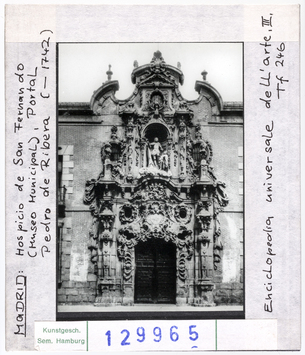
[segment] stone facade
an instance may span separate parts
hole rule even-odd
[[[179,90],[184,78],[181,70],[165,63],[161,53],[157,51],[148,65],[139,66],[135,61],[131,79],[136,88],[127,100],[116,100],[115,93],[119,88],[118,82],[111,80],[112,70],[107,71],[108,80],[94,92],[90,103],[59,103],[59,179],[60,193],[59,204],[65,208],[59,208],[58,249],[58,273],[59,277],[58,298],[59,303],[93,303],[97,306],[143,303],[174,303],[178,305],[210,306],[224,304],[243,304],[243,107],[241,103],[223,101],[216,89],[206,81],[206,72],[202,73],[204,79],[195,83],[198,99],[191,101],[185,100]]]

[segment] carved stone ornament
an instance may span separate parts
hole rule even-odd
[[[165,65],[164,67],[165,62],[162,56],[162,54],[159,50],[155,52],[153,57],[151,61],[150,68],[151,66],[151,71],[155,73],[159,73],[161,71],[165,71]]]
[[[88,241],[94,272],[97,276],[96,303],[110,303],[133,304],[137,288],[137,280],[140,263],[148,257],[142,249],[141,243],[158,238],[160,243],[153,243],[156,254],[148,258],[157,258],[159,248],[167,242],[170,258],[176,261],[172,271],[176,274],[175,290],[176,302],[192,303],[198,305],[213,305],[213,287],[219,280],[222,268],[220,263],[223,248],[219,213],[227,206],[229,199],[225,192],[225,184],[217,180],[211,165],[213,155],[212,146],[205,138],[203,133],[208,131],[207,124],[198,113],[197,101],[184,100],[179,90],[179,83],[183,84],[183,75],[180,69],[166,64],[160,51],[156,51],[150,63],[142,66],[135,63],[132,75],[132,82],[136,85],[133,94],[126,100],[117,100],[109,94],[97,97],[101,101],[98,110],[101,115],[106,99],[111,101],[111,114],[116,115],[107,137],[101,137],[101,171],[97,179],[88,180],[85,187],[84,204],[89,205],[92,217]],[[203,110],[208,101],[204,100],[200,105]],[[196,120],[192,120],[196,112]]]
[[[84,201],[84,204],[89,205],[93,202],[96,196],[95,191],[96,181],[95,179],[91,179],[86,182],[85,193],[83,201]]]
[[[168,196],[167,191],[164,185],[160,183],[152,183],[144,189],[135,193],[133,197],[133,200],[139,199],[144,201],[147,200],[168,200]]]
[[[204,233],[202,233],[198,235],[197,240],[203,247],[208,247],[211,241],[208,235]]]
[[[121,223],[123,224],[130,223],[134,221],[137,215],[137,209],[131,204],[126,204],[124,205],[123,205],[119,213],[119,218]]]
[[[169,225],[161,216],[160,220],[155,220],[156,223],[152,225],[150,223],[144,222],[138,231],[131,226],[120,229],[118,239],[118,255],[124,264],[124,268],[129,272],[124,272],[124,279],[129,281],[130,273],[130,267],[131,261],[127,257],[127,267],[126,264],[126,255],[133,255],[135,245],[140,241],[144,242],[151,238],[159,238],[163,239],[167,242],[172,241],[177,247],[179,251],[177,265],[178,265],[177,272],[179,279],[184,280],[186,279],[186,259],[190,259],[193,254],[193,238],[192,231],[180,226],[179,234],[173,233],[170,229]],[[148,218],[151,223],[153,221]]]
[[[210,213],[203,208],[198,212],[200,213],[197,213],[196,217],[200,225],[201,229],[201,231],[209,231],[210,226],[212,219],[212,217]]]
[[[192,209],[191,207],[184,204],[183,204],[176,206],[174,210],[174,214],[177,221],[179,223],[187,224],[190,223],[192,216]]]
[[[102,241],[106,244],[110,241],[112,241],[113,240],[112,235],[109,231],[104,231],[100,236],[100,241]]]
[[[215,200],[221,208],[223,208],[227,206],[229,202],[228,196],[227,195],[224,191],[225,187],[226,187],[225,183],[217,181],[215,190],[214,195],[215,196],[213,196]]]
[[[159,117],[159,111],[163,109],[164,102],[164,98],[162,93],[160,90],[157,90],[153,91],[150,97],[149,103],[150,107],[154,112],[156,117]]]
[[[119,113],[120,115],[125,114],[132,114],[136,113],[136,108],[134,102],[130,102],[130,101],[128,102],[124,105],[119,108]]]

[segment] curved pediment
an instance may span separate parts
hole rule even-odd
[[[170,117],[188,114],[191,118],[193,110],[204,113],[202,117],[205,122],[211,121],[212,116],[218,116],[224,108],[224,104],[220,94],[214,87],[205,80],[206,76],[203,76],[203,81],[196,81],[195,89],[200,96],[195,100],[185,100],[179,90],[179,86],[183,84],[184,77],[180,67],[176,68],[170,65],[166,64],[160,51],[156,51],[150,63],[140,66],[135,60],[134,69],[131,75],[132,83],[136,84],[133,93],[126,100],[119,100],[115,97],[115,93],[119,90],[119,82],[111,80],[111,76],[100,88],[96,90],[92,96],[90,103],[90,107],[95,115],[103,115],[119,113],[122,117],[125,115],[136,115],[146,122],[149,120],[148,116],[154,115],[153,118],[164,117]]]
[[[204,97],[208,100],[213,108],[216,104],[220,111],[222,111],[224,106],[222,98],[218,91],[210,84],[208,82],[204,81],[196,81],[195,85],[195,89],[199,94],[200,95],[199,99],[201,99]]]
[[[90,107],[92,111],[93,111],[95,115],[101,115],[107,113],[109,113],[104,109],[106,108],[105,103],[109,98],[112,102],[109,101],[108,107],[111,103],[115,109],[116,105],[114,102],[115,101],[115,92],[119,90],[119,82],[117,81],[107,81],[98,89],[94,92],[91,98],[90,103]]]

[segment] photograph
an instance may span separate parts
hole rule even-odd
[[[244,137],[243,114],[243,43],[57,43],[57,92],[58,158],[57,179],[58,192],[57,207],[57,319],[131,319],[155,316],[161,319],[170,317],[221,318],[244,318],[244,240],[243,147]]]
[[[257,351],[300,351],[302,336],[301,300],[300,163],[300,6],[287,0],[285,4],[187,4],[95,4],[28,5],[6,4],[5,9],[5,170],[5,346],[7,351],[84,351],[122,353],[126,352]]]

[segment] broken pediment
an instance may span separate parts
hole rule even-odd
[[[95,91],[91,99],[90,106],[95,115],[105,115],[113,112],[113,107],[117,106],[118,112],[131,113],[135,112],[139,115],[152,114],[160,115],[161,111],[163,115],[172,115],[176,112],[172,104],[177,101],[186,102],[179,91],[179,85],[183,85],[183,74],[181,70],[165,63],[161,53],[156,51],[150,64],[139,66],[136,64],[132,74],[132,81],[135,85],[135,89],[131,96],[125,100],[117,100],[114,93],[119,89],[119,85],[118,81],[111,81],[111,70],[107,71],[108,79],[99,89]]]

